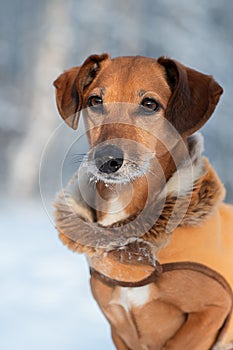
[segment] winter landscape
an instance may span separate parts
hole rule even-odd
[[[89,271],[85,257],[72,253],[59,241],[53,220],[53,201],[56,194],[77,169],[80,161],[73,161],[73,155],[83,154],[87,147],[82,128],[77,135],[61,122],[56,109],[52,83],[64,69],[81,64],[88,55],[95,53],[109,52],[112,57],[120,55],[141,55],[155,57],[165,55],[177,59],[186,65],[211,75],[223,86],[225,92],[213,117],[202,130],[205,140],[205,153],[210,159],[227,189],[227,201],[233,203],[233,117],[232,113],[233,73],[232,59],[233,55],[232,39],[233,35],[233,2],[229,0],[198,0],[194,1],[180,0],[115,1],[67,0],[22,0],[8,1],[0,0],[1,7],[0,18],[0,168],[0,232],[1,236],[0,255],[1,286],[0,291],[0,348],[4,350],[93,350],[114,349],[111,339],[109,326],[91,295],[89,284]],[[74,142],[78,135],[78,143]]]

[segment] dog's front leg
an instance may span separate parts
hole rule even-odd
[[[205,306],[207,307],[204,311],[192,313],[188,314],[187,320],[177,333],[166,343],[162,350],[179,350],[183,349],[198,350],[210,350],[214,344],[216,340],[216,336],[224,321],[225,316],[224,310],[220,307],[216,305]]]
[[[112,339],[117,350],[131,350],[124,342],[122,339],[117,333],[113,327],[112,327],[111,331],[112,337]]]

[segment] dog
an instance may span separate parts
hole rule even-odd
[[[61,116],[70,127],[77,129],[80,112],[82,111],[90,150],[79,169],[65,189],[60,192],[55,203],[56,225],[61,239],[72,251],[87,254],[91,275],[91,287],[93,295],[110,324],[113,341],[117,350],[220,350],[233,349],[233,318],[232,314],[233,298],[233,207],[223,202],[225,192],[222,184],[206,158],[202,156],[202,136],[197,132],[207,121],[214,111],[223,90],[213,77],[199,72],[167,57],[161,57],[157,59],[139,56],[110,58],[108,54],[90,56],[81,66],[71,68],[59,76],[55,81],[57,107]]]

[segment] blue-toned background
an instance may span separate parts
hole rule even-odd
[[[180,0],[118,0],[39,0],[0,0],[0,189],[0,228],[1,232],[0,257],[0,348],[4,350],[71,350],[114,349],[110,337],[109,327],[90,294],[88,267],[84,257],[70,253],[58,240],[56,231],[45,210],[52,212],[52,199],[59,187],[56,159],[66,140],[61,137],[57,146],[49,147],[49,160],[43,164],[43,184],[46,189],[46,209],[41,203],[38,177],[42,151],[49,138],[61,121],[56,110],[52,82],[64,69],[81,63],[89,54],[107,52],[113,56],[122,55],[143,55],[155,57],[166,55],[179,60],[186,65],[213,75],[224,88],[225,92],[213,117],[203,129],[206,152],[228,190],[227,200],[233,202],[233,122],[232,107],[233,85],[233,44],[233,2],[229,0],[198,0],[194,1]],[[76,164],[71,162],[69,171],[75,171]]]

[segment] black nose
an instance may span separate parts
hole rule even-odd
[[[94,153],[94,157],[95,163],[100,172],[109,174],[111,173],[115,173],[122,165],[124,160],[124,156],[122,150],[119,148],[113,145],[106,145],[108,146],[103,146],[96,149]]]

